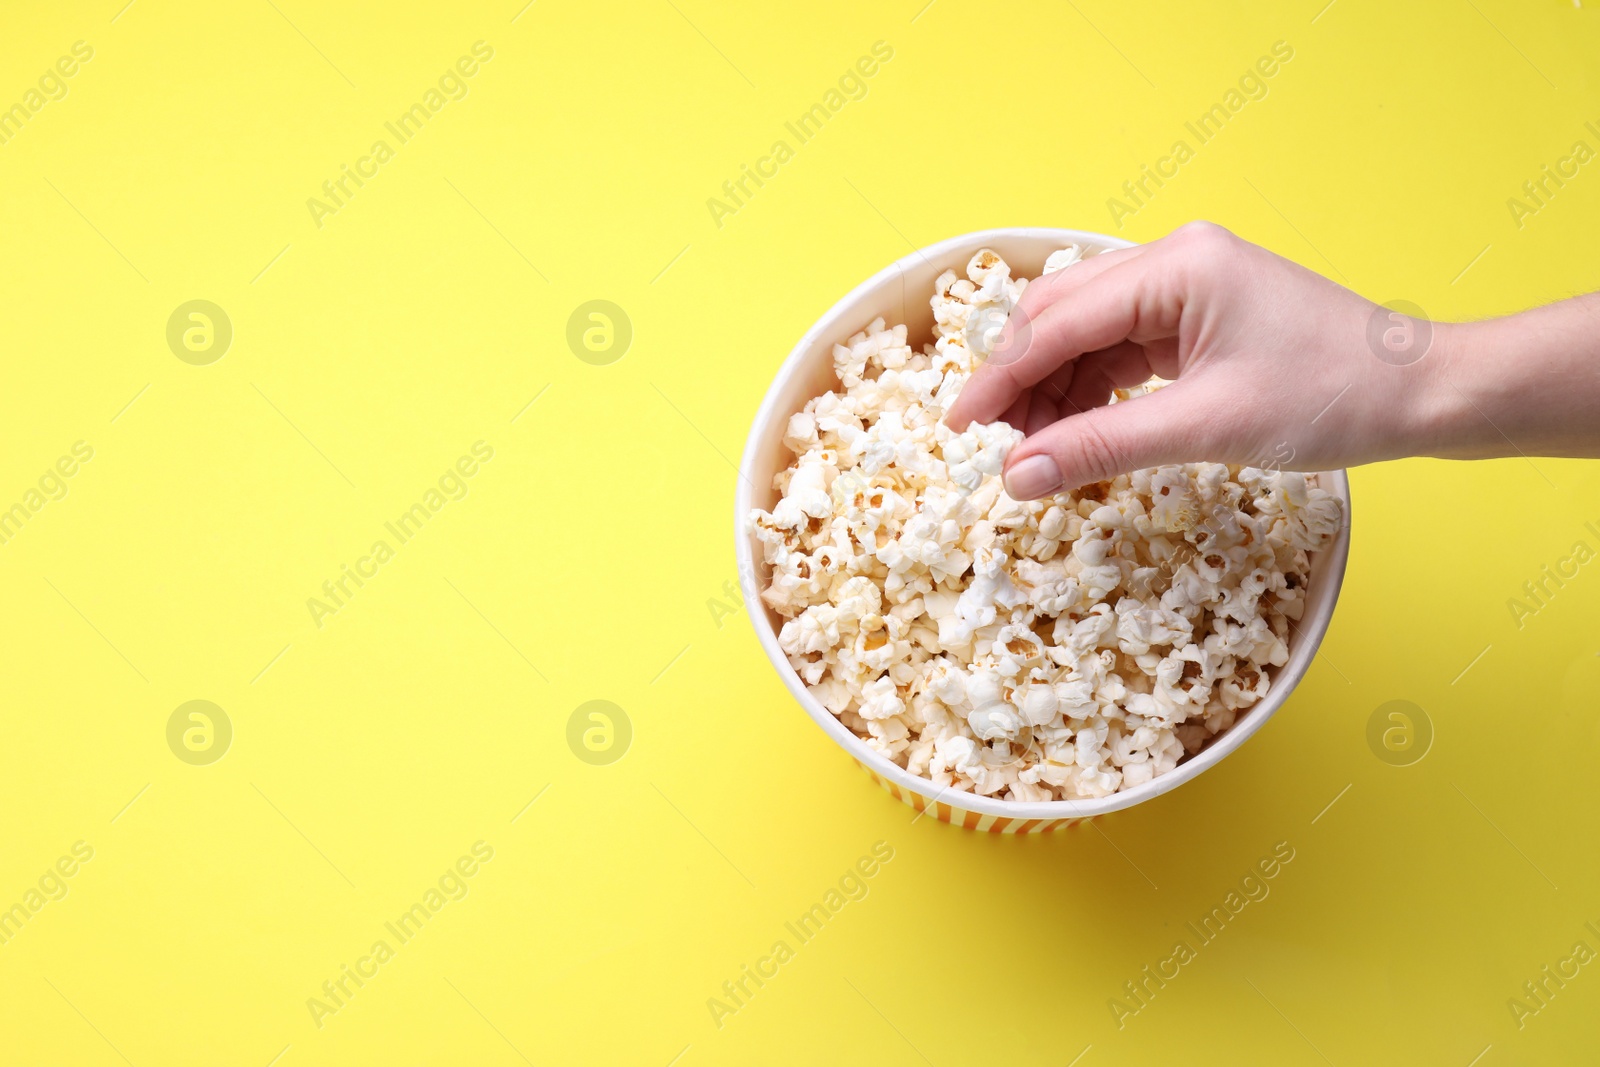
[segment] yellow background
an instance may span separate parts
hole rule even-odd
[[[1588,966],[1519,1031],[1506,1003],[1600,921],[1597,795],[1600,564],[1591,563],[1519,630],[1505,602],[1600,523],[1600,466],[1575,462],[1395,463],[1354,471],[1355,527],[1349,574],[1322,656],[1281,714],[1238,753],[1189,786],[1092,826],[1024,841],[959,832],[896,804],[832,746],[787,697],[740,613],[714,617],[733,579],[731,465],[772,372],[802,331],[851,286],[915,246],[995,224],[1113,228],[1105,203],[1281,39],[1295,58],[1119,232],[1140,241],[1205,216],[1379,299],[1409,299],[1439,318],[1487,316],[1597,287],[1600,174],[1593,163],[1519,229],[1505,202],[1599,121],[1597,11],[1565,2],[1137,4],[828,3],[774,7],[687,1],[341,5],[103,0],[0,15],[0,104],[9,105],[79,39],[96,53],[0,153],[0,506],[10,506],[80,439],[95,455],[0,551],[6,688],[0,762],[0,906],[14,902],[79,839],[95,854],[0,952],[0,1060],[8,1064],[877,1063],[1556,1063],[1593,1058],[1600,979]],[[1121,1030],[1106,1004],[1282,840],[1296,859]],[[305,1004],[480,839],[495,858],[320,1029]],[[479,39],[495,58],[320,229],[305,205]],[[715,226],[705,203],[881,39],[895,57],[734,216]],[[305,606],[479,439],[495,457],[321,629]],[[879,840],[895,859],[720,1029],[706,1006]],[[1437,735],[1421,763],[1394,768],[1368,750],[1367,717],[1394,698],[1419,704]],[[234,725],[232,748],[211,766],[185,765],[166,745],[168,716],[194,698],[218,703]],[[191,367],[166,347],[167,317],[191,298],[224,307],[235,337],[220,362]],[[592,367],[567,349],[567,316],[593,298],[624,307],[635,337],[620,362]],[[587,766],[565,742],[572,710],[599,698],[624,708],[635,736],[620,762]]]

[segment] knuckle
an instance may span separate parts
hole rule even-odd
[[[1237,239],[1231,231],[1215,223],[1203,219],[1187,223],[1174,232],[1174,236],[1180,238],[1180,243],[1202,251],[1219,252],[1232,247]]]

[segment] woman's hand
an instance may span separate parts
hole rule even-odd
[[[1097,255],[1030,283],[988,360],[974,373],[946,417],[952,430],[1001,418],[1027,434],[1006,463],[1005,485],[1012,498],[1032,499],[1154,465],[1207,461],[1314,471],[1330,469],[1436,449],[1450,426],[1471,424],[1469,402],[1438,381],[1449,327],[1392,313],[1335,283],[1209,223],[1192,223],[1150,244]],[[1153,374],[1176,381],[1157,392],[1108,406],[1114,389],[1137,386]]]

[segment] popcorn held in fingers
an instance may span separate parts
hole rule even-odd
[[[1042,271],[1043,275],[1049,275],[1079,262],[1084,256],[1084,248],[1076,243],[1052,253],[1047,258]]]
[[[748,518],[766,564],[765,604],[784,618],[779,645],[818,701],[876,752],[943,788],[1022,802],[1101,797],[1169,773],[1267,695],[1288,654],[1289,627],[1303,613],[1312,553],[1330,545],[1343,525],[1343,503],[1305,474],[1206,463],[1153,467],[1038,501],[1015,501],[1004,493],[1000,472],[1022,434],[1003,422],[976,424],[956,435],[941,420],[963,385],[985,358],[1028,284],[987,248],[935,282],[933,342],[914,351],[905,328],[878,319],[833,348],[837,385],[790,418],[782,440],[795,459],[775,480],[779,503]],[[1073,245],[1048,257],[1045,274],[1081,263],[1085,249]],[[1118,391],[1122,403],[1160,385]]]

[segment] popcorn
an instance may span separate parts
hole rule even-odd
[[[808,520],[826,518],[833,512],[827,489],[829,467],[812,453],[808,453],[808,458],[794,469],[784,496],[775,508],[772,518],[777,526],[788,529],[796,529],[807,524]]]
[[[762,600],[784,618],[778,644],[820,703],[878,753],[945,789],[1020,801],[1102,797],[1169,773],[1271,692],[1274,670],[1287,662],[1289,625],[1303,615],[1311,553],[1329,545],[1344,524],[1342,502],[1305,474],[1206,463],[1141,470],[1042,501],[1017,502],[1005,494],[1000,473],[1023,434],[1003,422],[973,425],[956,435],[941,420],[963,385],[989,352],[1027,285],[990,249],[935,283],[933,343],[913,349],[906,328],[877,319],[832,349],[838,384],[788,419],[782,441],[796,459],[774,482],[782,497],[771,511],[748,516],[769,574]],[[1081,263],[1085,249],[1073,245],[1048,257],[1046,274]],[[1161,386],[1118,390],[1115,404]]]
[[[1047,257],[1042,273],[1048,275],[1079,262],[1083,258],[1084,250],[1082,246],[1077,244],[1073,244],[1065,248],[1052,253]]]
[[[977,489],[985,479],[997,476],[1002,472],[1009,453],[1024,436],[1001,421],[985,425],[974,424],[964,433],[953,437],[944,443],[943,452],[949,479],[965,493],[969,494]]]

